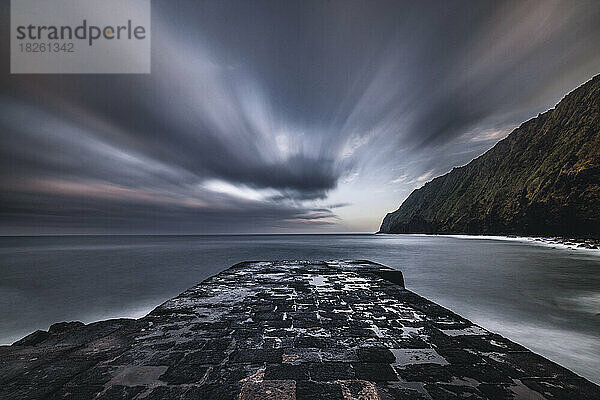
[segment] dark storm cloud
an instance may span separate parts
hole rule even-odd
[[[332,224],[331,219],[336,217],[330,212],[319,212],[281,205],[269,205],[245,204],[241,207],[235,207],[230,204],[225,207],[204,207],[182,203],[146,201],[142,199],[114,198],[110,200],[103,197],[93,197],[46,194],[42,197],[37,193],[18,192],[2,195],[3,211],[3,229],[5,234],[22,234],[24,225],[30,229],[24,233],[58,234],[65,233],[104,233],[108,231],[116,233],[146,233],[150,232],[171,233],[197,233],[206,234],[220,232],[255,233],[258,227],[263,227],[292,232],[305,229],[308,224],[315,229]]]
[[[381,182],[381,197],[396,205],[402,200],[392,189],[398,184],[404,192],[484,152],[520,122],[554,105],[563,94],[600,71],[600,7],[597,2],[520,1],[516,2],[365,2],[347,1],[309,2],[185,1],[152,2],[152,75],[9,75],[7,62],[1,65],[0,119],[1,217],[3,232],[99,231],[208,232],[350,229],[338,215],[353,204],[372,211],[373,229],[385,211],[360,201],[365,182]],[[2,16],[0,51],[8,55],[8,1],[0,6]]]

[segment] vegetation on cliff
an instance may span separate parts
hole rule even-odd
[[[566,96],[556,107],[524,123],[484,154],[469,163],[433,180],[411,193],[398,210],[386,215],[380,229],[380,233],[461,233],[583,236],[600,237],[600,74]]]

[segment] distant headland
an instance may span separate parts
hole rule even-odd
[[[484,154],[465,165],[434,179],[412,193],[397,210],[385,215],[379,233],[458,233],[481,234],[510,234],[536,236],[560,236],[586,238],[600,238],[600,74],[570,93],[554,108],[524,123]]]

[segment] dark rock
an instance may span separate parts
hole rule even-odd
[[[47,331],[38,330],[13,343],[13,346],[33,346],[38,344],[42,342],[48,338],[49,334]]]
[[[325,381],[348,380],[354,378],[354,371],[353,371],[350,363],[338,362],[324,362],[320,363],[311,363],[308,367],[311,380],[318,381]]]
[[[219,350],[201,350],[199,351],[195,351],[187,354],[181,362],[182,364],[189,365],[196,365],[217,364],[221,363],[225,359],[226,355],[223,351]]]
[[[181,400],[238,400],[238,395],[241,385],[235,384],[226,385],[215,383],[207,383],[197,387],[190,387],[190,389],[184,393]]]
[[[144,400],[159,400],[176,399],[180,399],[182,395],[189,390],[188,387],[159,386],[154,388],[148,396],[144,397]]]
[[[514,400],[514,393],[509,389],[510,385],[504,384],[487,384],[485,383],[477,386],[481,393],[489,399],[506,400]]]
[[[473,387],[447,384],[426,384],[425,387],[428,393],[433,400],[452,400],[457,399],[480,400],[487,400],[487,398],[477,389]]]
[[[76,328],[84,326],[83,322],[78,321],[75,321],[71,322],[64,322],[56,323],[50,326],[49,331],[49,333],[54,334],[63,332]]]
[[[285,363],[281,364],[267,364],[265,371],[264,378],[268,380],[290,380],[299,381],[308,380],[310,377],[309,369],[307,364],[288,364]]]
[[[208,377],[208,381],[217,383],[228,384],[236,383],[241,381],[249,377],[254,372],[260,369],[260,365],[226,365],[222,367],[221,366],[213,367],[210,371]]]
[[[416,364],[410,365],[396,369],[399,377],[406,381],[413,382],[424,382],[429,383],[442,382],[449,383],[452,381],[453,375],[449,369],[443,366],[435,364]]]
[[[239,400],[296,400],[296,383],[293,381],[272,381],[266,380],[261,382],[249,382],[244,384],[240,393]]]
[[[521,382],[526,386],[532,390],[539,393],[543,393],[554,399],[600,399],[600,387],[599,387],[584,379],[579,377],[568,379],[559,385],[556,385],[553,379],[534,377],[521,379]]]
[[[204,377],[210,366],[203,366],[191,364],[177,364],[177,365],[169,367],[165,373],[160,376],[160,380],[173,385],[199,383]]]
[[[431,400],[432,398],[426,393],[424,388],[421,392],[414,388],[407,387],[400,384],[378,383],[376,387],[378,396],[382,400]]]
[[[300,348],[324,348],[333,347],[336,345],[336,341],[332,338],[311,336],[298,336],[294,341],[294,346]]]
[[[229,356],[229,361],[233,363],[251,364],[270,363],[281,363],[282,359],[283,349],[273,349],[269,348],[267,349],[244,349],[236,350]]]
[[[145,363],[146,365],[157,366],[172,366],[176,364],[184,357],[185,353],[183,352],[160,352],[154,354],[149,361]]]
[[[390,364],[395,361],[395,357],[391,351],[387,348],[383,347],[362,347],[358,349],[358,356],[360,361],[368,363],[386,363]]]
[[[382,381],[392,381],[399,380],[393,368],[389,364],[381,363],[353,363],[352,365],[357,379],[375,382]]]
[[[132,387],[126,386],[116,385],[109,388],[99,396],[95,399],[102,400],[129,400],[134,398],[138,394],[145,390],[145,388],[141,386],[136,386]]]
[[[296,383],[296,400],[319,400],[323,399],[334,400],[345,400],[340,385],[336,383],[330,383],[306,381],[301,381]]]

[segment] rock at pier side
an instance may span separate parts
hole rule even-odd
[[[85,325],[75,323],[54,325],[48,332],[39,331],[10,346],[0,347],[0,399],[238,399],[362,399],[600,399],[600,388],[566,369],[500,336],[489,332],[444,308],[405,289],[400,271],[366,261],[345,262],[250,262],[238,264],[171,299],[140,320],[114,320]]]

